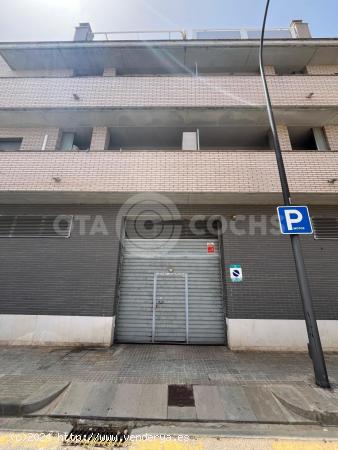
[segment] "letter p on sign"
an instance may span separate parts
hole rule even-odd
[[[277,208],[278,215],[281,233],[284,234],[312,234],[313,232],[311,221],[309,213],[307,206],[282,206]]]

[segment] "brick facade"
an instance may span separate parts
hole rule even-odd
[[[69,192],[131,192],[226,193],[280,193],[280,186],[274,153],[270,151],[239,151],[209,152],[205,151],[167,152],[116,152],[85,152],[7,153],[0,153],[1,176],[0,181],[0,191]],[[338,169],[338,160],[334,152],[285,152],[285,163],[289,179],[291,191],[297,193],[338,194],[338,183],[331,184],[326,181],[337,177]],[[52,180],[56,176],[60,177],[62,182],[56,183]]]
[[[266,65],[268,66],[265,66],[265,74],[268,75],[275,75],[276,73],[275,67],[270,65]]]
[[[75,217],[70,238],[2,238],[0,257],[0,314],[87,316],[112,317],[117,311],[120,240],[117,234],[116,220],[123,200],[137,193],[161,193],[175,200],[183,218],[194,215],[223,216],[229,225],[222,237],[222,286],[227,319],[303,319],[289,239],[278,232],[252,233],[247,228],[250,218],[256,223],[275,217],[277,203],[282,197],[275,155],[272,150],[265,150],[268,126],[265,99],[260,75],[237,73],[237,69],[254,66],[257,54],[256,43],[250,43],[254,49],[230,68],[226,65],[229,75],[217,73],[218,58],[214,63],[216,76],[117,76],[114,68],[106,68],[102,76],[73,76],[72,70],[12,71],[0,57],[0,114],[10,128],[0,128],[0,138],[23,138],[21,151],[0,152],[0,215],[68,214]],[[337,217],[338,183],[334,182],[338,175],[338,78],[333,76],[338,66],[307,66],[307,75],[276,75],[275,66],[268,65],[266,69],[272,102],[277,113],[278,131],[293,202],[304,199],[313,215]],[[249,144],[264,142],[260,150],[170,151],[155,151],[109,151],[110,127],[125,127],[122,141],[130,128],[141,124],[159,128],[154,135],[158,142],[175,126],[176,149],[183,128],[239,127],[226,135],[232,138],[243,132],[240,142],[256,138]],[[338,320],[337,240],[323,241],[307,236],[302,241],[318,319]],[[311,126],[324,127],[331,151],[292,151],[288,126],[303,124],[306,133]],[[67,53],[70,65],[71,55],[76,55],[73,64],[79,62],[79,74],[86,75],[86,66],[99,75],[103,62],[114,66],[114,59],[102,51],[102,60],[94,68],[95,50],[90,58],[86,51]],[[75,132],[78,148],[88,148],[89,129],[93,130],[89,151],[56,151],[62,130]],[[230,283],[228,268],[230,264],[241,264],[244,274],[244,283]],[[125,73],[139,70],[138,60],[130,55],[122,60]],[[107,233],[90,234],[90,226],[97,217],[103,218]],[[306,25],[296,21],[292,29],[301,36],[306,34]],[[230,228],[237,220],[244,233],[234,234]],[[80,231],[76,216],[86,220],[85,232]],[[297,49],[311,50],[312,44],[300,43]],[[280,69],[286,62],[276,57],[276,67]],[[93,44],[77,42],[74,46],[86,48]],[[145,132],[135,147],[148,139]],[[211,131],[213,143],[218,142],[217,133]],[[128,44],[121,44],[121,52],[128,51]],[[232,49],[233,61],[237,60],[236,49]],[[15,126],[39,124],[37,128]],[[191,41],[191,46],[198,51],[199,45]],[[160,125],[169,127],[162,135]],[[46,151],[41,151],[47,134]],[[83,56],[89,59],[80,67]],[[245,125],[252,127],[246,136]],[[195,60],[190,58],[190,68]]]
[[[282,151],[292,151],[292,148],[289,135],[288,129],[286,125],[282,124],[278,124],[277,127],[278,136],[279,138],[280,144]]]
[[[42,150],[46,134],[48,136],[45,151],[51,151],[56,149],[57,144],[59,136],[59,128],[21,128],[17,128],[0,128],[0,138],[23,138],[20,150],[25,151],[37,151]]]
[[[324,127],[328,143],[331,151],[338,151],[338,125],[328,125]]]
[[[108,127],[94,127],[91,142],[90,150],[93,151],[100,151],[108,149],[110,136]]]
[[[338,74],[338,65],[310,65],[306,67],[308,75],[333,75]]]
[[[183,107],[187,108],[206,107],[264,107],[265,103],[260,76],[220,76],[214,77],[95,77],[73,78],[5,78],[0,81],[0,108],[88,108],[169,108]],[[324,106],[329,107],[338,105],[338,77],[326,76],[305,76],[269,76],[269,86],[274,107],[284,106],[304,106],[309,107]],[[313,93],[312,97],[308,98],[309,93]]]

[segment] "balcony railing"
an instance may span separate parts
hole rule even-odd
[[[261,29],[255,28],[241,28],[239,29],[203,29],[193,30],[193,37],[196,39],[259,39],[260,37]],[[273,29],[269,29],[265,31],[265,38],[270,39],[289,39],[293,38],[290,28],[277,28]]]
[[[138,40],[142,41],[155,40],[175,40],[179,39],[186,40],[187,38],[187,34],[185,30],[140,30],[138,31],[112,31],[96,32],[92,33],[93,40],[102,40],[102,38],[106,40]]]
[[[178,40],[197,39],[203,40],[216,39],[259,39],[260,35],[260,29],[256,28],[239,28],[237,29],[195,29],[190,31],[182,30],[146,30],[124,31],[110,31],[92,32],[91,35],[94,40],[102,40],[102,39],[110,41],[115,40],[135,40],[139,41],[160,40]],[[290,39],[294,37],[291,32],[290,28],[275,28],[266,30],[265,35],[266,39]]]

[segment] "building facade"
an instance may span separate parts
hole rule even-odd
[[[225,345],[234,350],[306,350],[307,338],[289,239],[279,233],[275,209],[283,200],[270,134],[258,64],[258,30],[198,30],[193,33],[173,32],[164,37],[146,32],[144,37],[92,32],[89,24],[79,24],[72,42],[0,43],[0,344],[111,345],[115,342],[205,344]],[[338,39],[312,39],[307,23],[294,20],[289,29],[268,30],[265,52],[266,70],[293,202],[309,206],[315,233],[301,239],[323,346],[327,350],[338,350]],[[236,279],[235,269],[242,269],[243,280]]]

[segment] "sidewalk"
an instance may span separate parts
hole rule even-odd
[[[338,390],[326,391],[314,386],[311,360],[304,354],[230,352],[223,347],[127,345],[117,345],[109,349],[76,349],[13,347],[0,347],[0,408],[2,416],[29,415],[57,418],[119,419],[125,420],[220,421],[264,423],[318,423],[338,425]],[[338,354],[328,354],[326,358],[331,381],[334,386],[338,379]]]

